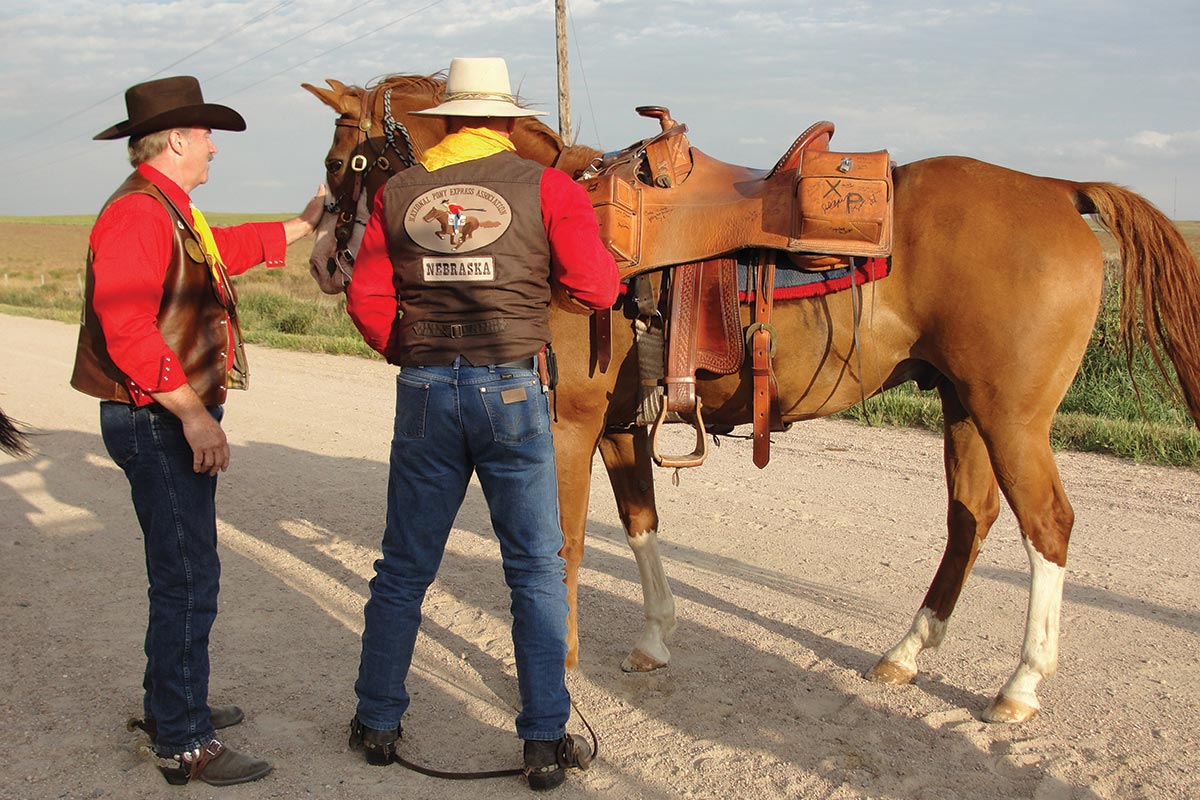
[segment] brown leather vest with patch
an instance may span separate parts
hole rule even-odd
[[[403,366],[447,365],[460,355],[476,366],[508,362],[533,355],[549,343],[550,251],[541,210],[540,183],[545,167],[507,152],[439,169],[432,173],[419,165],[398,174],[385,185],[385,228],[394,271],[400,315],[389,359]]]
[[[147,194],[162,203],[170,218],[173,235],[172,252],[164,280],[161,304],[157,314],[157,326],[167,344],[176,354],[192,388],[206,405],[224,404],[227,388],[247,388],[248,372],[236,315],[233,288],[224,274],[221,278],[228,290],[228,312],[219,297],[212,270],[204,260],[196,261],[187,251],[202,254],[199,237],[184,214],[148,179],[135,171],[105,203],[106,208],[120,198],[133,193]],[[127,377],[112,361],[93,304],[94,288],[93,251],[88,252],[83,314],[71,386],[81,392],[105,400],[132,403],[133,398],[126,383]],[[230,327],[235,345],[235,368],[229,369],[228,349],[231,343]]]

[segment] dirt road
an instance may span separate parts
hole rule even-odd
[[[906,629],[940,557],[945,503],[939,439],[924,432],[873,430],[846,423],[816,422],[777,438],[769,468],[756,471],[746,442],[726,441],[700,470],[657,474],[666,562],[680,617],[670,668],[655,675],[624,675],[618,667],[641,627],[641,591],[602,469],[595,478],[581,600],[582,666],[569,680],[576,699],[602,738],[601,760],[555,793],[558,798],[885,798],[1178,799],[1200,797],[1200,476],[1195,471],[1142,467],[1102,457],[1064,453],[1059,462],[1078,515],[1065,593],[1059,675],[1043,684],[1043,713],[1022,727],[988,726],[977,716],[1017,664],[1029,572],[1011,514],[998,521],[940,651],[927,655],[915,684],[896,688],[870,684],[860,676]],[[377,362],[250,348],[254,388],[230,398],[226,421],[234,456],[219,493],[224,588],[213,643],[213,698],[245,707],[249,720],[225,735],[227,743],[273,761],[277,770],[262,782],[230,789],[167,787],[122,722],[139,709],[145,606],[143,555],[123,476],[109,462],[99,437],[96,403],[67,387],[76,331],[72,326],[0,315],[0,407],[38,430],[30,460],[0,456],[0,686],[0,798],[456,798],[487,793],[496,800],[531,796],[519,778],[463,786],[393,768],[369,768],[345,747],[366,587],[382,526],[393,370]],[[519,745],[511,729],[516,692],[504,583],[482,496],[474,489],[460,514],[441,574],[426,603],[402,751],[410,758],[443,769],[488,769],[518,765]]]

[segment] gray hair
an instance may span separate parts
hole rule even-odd
[[[135,167],[152,159],[163,151],[166,147],[171,129],[159,131],[131,139],[128,144],[128,151],[130,164]]]

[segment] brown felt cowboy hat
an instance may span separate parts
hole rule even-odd
[[[246,130],[246,122],[239,113],[223,105],[205,103],[197,79],[190,76],[178,76],[141,83],[129,88],[125,94],[128,119],[110,127],[94,136],[94,140],[108,140],[138,136],[174,128],[209,128],[234,131]]]

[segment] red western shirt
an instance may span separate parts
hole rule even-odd
[[[599,239],[598,226],[586,191],[560,170],[547,167],[542,174],[539,191],[542,216],[551,252],[551,278],[565,288],[573,298],[593,309],[609,308],[617,298],[619,282],[615,260]],[[384,191],[377,194],[373,212],[367,225],[355,263],[353,278],[347,290],[347,310],[369,346],[384,355],[388,346],[398,309],[396,290],[393,284],[394,272],[386,241],[384,217]]]
[[[125,196],[103,210],[92,229],[88,243],[93,253],[94,308],[104,333],[108,352],[114,363],[126,376],[126,383],[138,407],[153,402],[152,393],[169,392],[188,383],[177,358],[157,328],[157,316],[161,304],[167,265],[171,257],[173,240],[170,216],[162,204],[151,196],[139,193]],[[284,266],[287,242],[281,222],[266,222],[211,229],[229,275],[239,274],[264,261],[268,267]],[[191,199],[181,187],[154,168],[143,164],[136,169],[169,197],[180,210],[191,213]],[[228,350],[232,361],[234,348]]]

